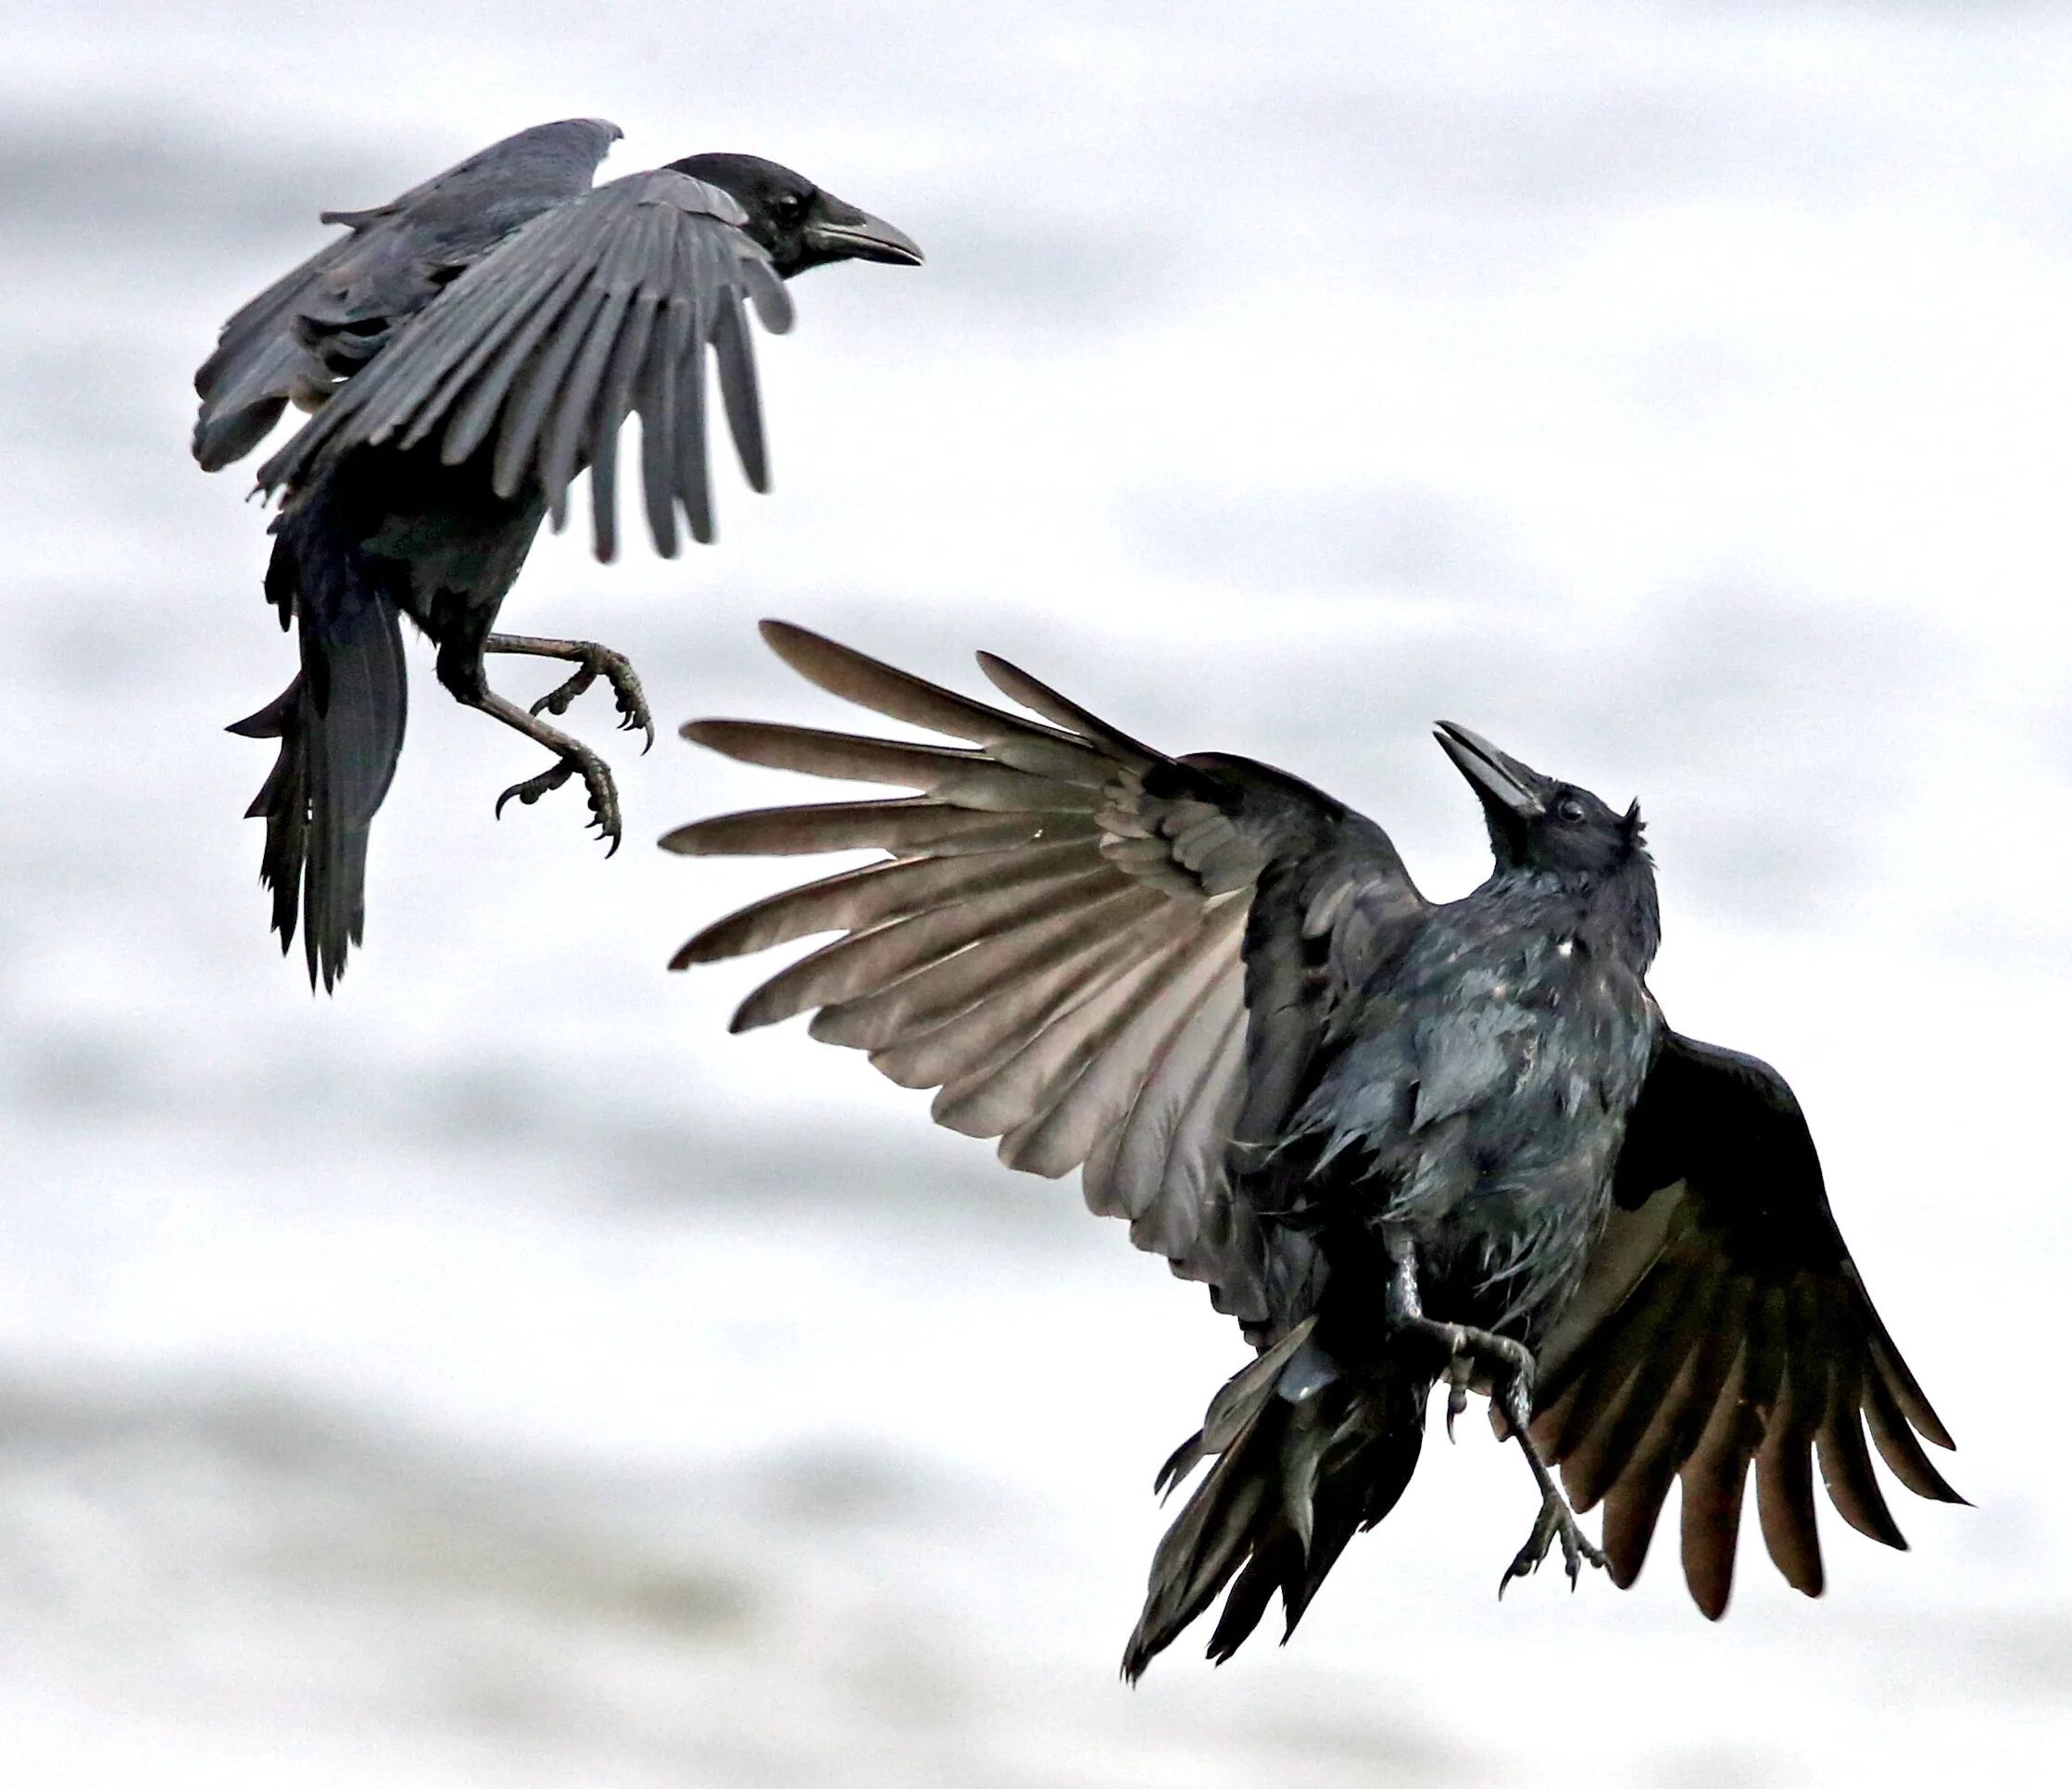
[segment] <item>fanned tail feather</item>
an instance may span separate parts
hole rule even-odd
[[[1160,1473],[1159,1489],[1169,1492],[1206,1458],[1215,1462],[1156,1550],[1144,1608],[1123,1655],[1123,1675],[1134,1683],[1160,1651],[1231,1587],[1206,1652],[1218,1664],[1231,1657],[1257,1627],[1275,1592],[1281,1595],[1288,1637],[1353,1533],[1378,1523],[1397,1504],[1417,1464],[1431,1380],[1389,1366],[1358,1375],[1338,1366],[1312,1338],[1312,1318],[1226,1382],[1210,1407],[1203,1429],[1177,1450]]]
[[[369,825],[388,789],[402,746],[407,705],[406,674],[397,613],[360,576],[356,549],[326,554],[316,528],[295,527],[292,516],[279,533],[268,581],[270,598],[298,624],[303,668],[276,699],[228,729],[246,737],[279,739],[279,756],[246,815],[267,822],[260,879],[271,895],[271,926],[287,951],[300,922],[310,983],[331,990],[343,972],[350,946],[362,942]]]

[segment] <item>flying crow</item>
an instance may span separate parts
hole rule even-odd
[[[1774,1068],[1670,1030],[1644,981],[1660,938],[1655,879],[1639,820],[1447,723],[1438,740],[1481,801],[1495,861],[1488,881],[1457,902],[1426,901],[1380,826],[1285,773],[1237,756],[1166,756],[989,654],[984,674],[1036,721],[967,699],[797,628],[766,623],[765,638],[800,675],[857,705],[967,743],[946,748],[748,722],[693,722],[685,737],[743,762],[918,793],[733,814],[684,827],[661,842],[685,854],[798,853],[875,846],[889,858],[772,896],[706,928],[676,954],[678,969],[832,931],[841,935],[767,981],[735,1014],[737,1030],[813,1009],[812,1036],[857,1048],[902,1086],[935,1088],[937,1122],[991,1139],[1009,1165],[1052,1177],[1082,1168],[1086,1201],[1210,1292],[1258,1349],[1159,1475],[1162,1489],[1210,1468],[1161,1544],[1123,1669],[1131,1679],[1228,1587],[1210,1656],[1227,1658],[1279,1594],[1290,1632],[1350,1536],[1388,1514],[1415,1468],[1431,1390],[1447,1383],[1449,1427],[1474,1388],[1525,1452],[1540,1500],[1531,1534],[1499,1582],[1532,1571],[1558,1543],[1572,1584],[1586,1560],[1634,1581],[1672,1481],[1681,1481],[1683,1569],[1705,1615],[1725,1610],[1750,1468],[1765,1545],[1787,1581],[1810,1595],[1823,1587],[1811,1463],[1845,1521],[1888,1545],[1903,1545],[1871,1467],[1865,1431],[1896,1479],[1924,1498],[1956,1500],[1915,1438],[1952,1443],[1873,1308],[1833,1221],[1804,1116]],[[1603,1504],[1603,1552],[1583,1537],[1573,1512]]]
[[[707,346],[734,441],[750,485],[766,488],[767,468],[747,309],[781,333],[793,314],[784,282],[806,269],[846,258],[918,264],[922,255],[907,236],[774,163],[741,154],[703,154],[592,188],[592,174],[621,131],[602,120],[570,120],[521,132],[374,209],[321,214],[347,232],[236,312],[198,374],[195,458],[212,472],[250,452],[292,401],[317,415],[259,470],[259,488],[282,498],[265,589],[283,625],[299,623],[301,671],[278,699],[232,730],[281,742],[277,763],[249,812],[268,824],[262,871],[284,951],[301,918],[310,980],[331,989],[362,932],[367,828],[387,790],[402,744],[407,697],[398,616],[408,615],[438,647],[437,677],[458,700],[492,715],[555,753],[555,764],[505,792],[527,804],[578,775],[598,829],[615,850],[621,827],[615,787],[601,758],[539,716],[560,712],[603,675],[626,727],[653,734],[638,682],[624,658],[593,643],[491,631],[545,517],[561,525],[571,479],[592,471],[595,551],[604,561],[616,550],[617,436],[629,413],[642,418],[639,475],[654,544],[665,557],[677,551],[679,511],[698,541],[712,537],[705,432]],[[493,692],[483,668],[487,651],[571,661],[575,673],[529,712]]]

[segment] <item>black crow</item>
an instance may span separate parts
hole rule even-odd
[[[1660,938],[1655,880],[1639,814],[1533,770],[1456,724],[1438,739],[1481,800],[1496,864],[1463,901],[1427,902],[1381,827],[1291,775],[1239,756],[1167,755],[1120,732],[1014,667],[981,653],[984,674],[1040,723],[976,703],[792,626],[769,623],[764,636],[800,675],[869,710],[970,743],[951,749],[739,721],[693,722],[685,737],[746,762],[920,791],[914,797],[740,813],[681,828],[661,842],[680,853],[759,854],[880,847],[886,860],[780,893],[707,927],[676,954],[677,969],[831,931],[843,935],[768,980],[735,1014],[737,1031],[813,1009],[812,1036],[857,1048],[902,1086],[935,1088],[937,1122],[999,1143],[1008,1165],[1052,1177],[1081,1167],[1089,1206],[1130,1220],[1132,1241],[1208,1287],[1258,1350],[1159,1475],[1162,1489],[1213,1463],[1159,1547],[1123,1669],[1131,1678],[1230,1585],[1209,1654],[1227,1658],[1278,1592],[1290,1632],[1350,1536],[1388,1513],[1415,1468],[1431,1389],[1448,1382],[1448,1426],[1476,1388],[1532,1467],[1541,1509],[1501,1584],[1534,1569],[1558,1542],[1572,1584],[1587,1560],[1632,1583],[1673,1479],[1681,1480],[1685,1576],[1708,1617],[1727,1606],[1745,1479],[1753,1464],[1764,1540],[1787,1581],[1810,1594],[1822,1589],[1811,1457],[1843,1518],[1877,1541],[1902,1545],[1870,1464],[1864,1425],[1895,1477],[1924,1498],[1956,1500],[1915,1437],[1952,1444],[1876,1314],[1835,1227],[1804,1117],[1774,1068],[1669,1030],[1643,980]],[[1605,1507],[1602,1554],[1580,1533],[1569,1503]]]
[[[268,824],[262,871],[284,951],[301,917],[309,977],[331,989],[363,929],[367,827],[386,793],[402,744],[407,694],[397,616],[408,615],[438,647],[437,677],[460,702],[485,712],[556,753],[554,765],[504,792],[526,803],[579,775],[599,831],[615,850],[621,825],[613,780],[599,756],[545,721],[604,676],[626,727],[653,735],[639,685],[624,657],[593,643],[491,632],[544,518],[563,523],[568,483],[586,466],[592,472],[595,551],[614,555],[617,435],[629,413],[642,417],[641,484],[657,550],[675,553],[679,509],[697,540],[712,537],[705,440],[705,348],[715,352],[720,395],[748,483],[766,488],[766,461],[746,305],[777,333],[793,314],[783,282],[808,268],[849,258],[918,264],[922,255],[907,236],[774,163],[738,154],[699,155],[592,188],[593,172],[621,131],[602,120],[569,120],[519,132],[372,210],[320,214],[348,231],[232,316],[195,381],[201,401],[193,450],[205,470],[220,469],[255,447],[291,401],[318,414],[260,469],[259,488],[282,496],[265,589],[283,625],[299,622],[301,671],[278,699],[232,730],[281,742],[277,763],[249,812]],[[530,654],[574,663],[573,675],[527,712],[489,688],[484,653]]]

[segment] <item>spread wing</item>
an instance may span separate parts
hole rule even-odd
[[[1872,1468],[1865,1430],[1899,1482],[1927,1499],[1959,1502],[1915,1439],[1953,1445],[1872,1305],[1830,1212],[1816,1153],[1802,1111],[1782,1077],[1763,1062],[1667,1032],[1628,1128],[1617,1173],[1617,1204],[1577,1295],[1543,1349],[1534,1435],[1556,1460],[1578,1509],[1604,1501],[1604,1546],[1614,1579],[1628,1585],[1639,1571],[1672,1480],[1682,1482],[1682,1560],[1692,1596],[1715,1619],[1728,1600],[1745,1483],[1752,1465],[1760,1524],[1771,1558],[1794,1588],[1817,1595],[1824,1581],[1812,1488],[1815,1453],[1829,1500],[1853,1528],[1890,1546],[1904,1546]]]
[[[592,471],[595,546],[600,560],[616,551],[616,441],[628,415],[642,417],[641,475],[651,532],[661,554],[675,553],[679,509],[700,542],[712,535],[705,432],[705,348],[713,347],[727,421],[750,485],[767,488],[767,465],[746,303],[773,333],[790,327],[791,300],[765,253],[742,229],[746,217],[730,195],[680,172],[659,169],[607,183],[539,215],[453,280],[259,472],[267,491],[305,483],[328,462],[358,447],[433,446],[447,465],[487,453],[495,489],[509,498],[529,479],[546,489],[556,526],[565,520],[566,486],[585,465]]]
[[[320,214],[322,222],[345,224],[348,231],[242,308],[222,328],[218,346],[195,375],[200,407],[192,449],[204,470],[217,471],[247,454],[274,426],[290,398],[313,408],[348,373],[376,354],[397,323],[426,306],[453,276],[536,214],[588,190],[596,167],[621,132],[604,120],[569,120],[527,130],[492,145],[384,205],[361,212]]]
[[[1211,1288],[1216,1304],[1264,1341],[1274,1329],[1262,1277],[1266,1244],[1232,1167],[1234,1142],[1269,1133],[1290,1088],[1332,1001],[1381,938],[1425,910],[1384,832],[1299,780],[1241,757],[1171,757],[1125,736],[1005,661],[981,654],[986,676],[1040,721],[973,702],[795,627],[769,622],[764,636],[789,665],[823,688],[894,719],[968,742],[960,747],[897,742],[763,723],[690,723],[685,737],[749,763],[920,791],[910,798],[760,810],[686,825],[661,842],[680,853],[760,854],[878,847],[885,860],[782,892],[708,926],[680,950],[672,967],[745,954],[818,933],[842,935],[765,982],[735,1014],[737,1031],[815,1009],[813,1037],[865,1050],[880,1071],[906,1087],[934,1088],[936,1122],[998,1143],[1008,1165],[1054,1178],[1079,1167],[1090,1208],[1129,1219],[1132,1241]]]

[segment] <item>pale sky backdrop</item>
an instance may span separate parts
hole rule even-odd
[[[2059,1357],[2071,1264],[2063,1159],[2072,777],[2066,418],[2072,414],[2072,13],[2042,4],[998,4],[38,6],[0,4],[0,1752],[10,1786],[1074,1789],[2035,1782],[2072,1745],[2072,1522]],[[1639,1586],[1494,1585],[1533,1512],[1525,1468],[1473,1423],[1340,1564],[1294,1644],[1209,1669],[1191,1633],[1132,1695],[1113,1676],[1162,1519],[1149,1480],[1243,1352],[1236,1332],[1060,1185],[1013,1177],[848,1053],[722,1023],[763,964],[667,976],[683,936],[788,870],[669,859],[650,841],[693,816],[813,788],[696,754],[667,728],[710,712],[846,723],[759,647],[758,616],[785,615],[970,688],[985,645],[1167,749],[1249,751],[1307,775],[1388,825],[1427,893],[1464,892],[1487,863],[1475,804],[1425,732],[1443,714],[1651,816],[1669,939],[1654,984],[1679,1027],[1773,1059],[1809,1108],[1840,1217],[1881,1308],[1958,1439],[1959,1510],[1893,1497],[1914,1551],[1890,1555],[1827,1518],[1828,1595],[1786,1590],[1748,1523],[1733,1608],[1714,1628],[1689,1604],[1667,1526]],[[618,767],[629,838],[608,863],[568,792],[492,823],[491,800],[539,757],[439,693],[416,649],[409,749],[373,840],[368,944],[327,1002],[269,939],[248,802],[271,750],[221,731],[286,681],[294,652],[260,600],[264,513],[186,460],[190,373],[232,308],[319,244],[318,208],[371,205],[516,127],[579,113],[625,127],[608,173],[707,148],[771,154],[911,232],[930,264],[811,274],[793,336],[762,345],[775,490],[722,482],[718,546],[596,567],[575,536],[544,544],[505,612],[514,628],[597,636],[634,657],[666,732],[641,759],[594,698],[571,717]]]

